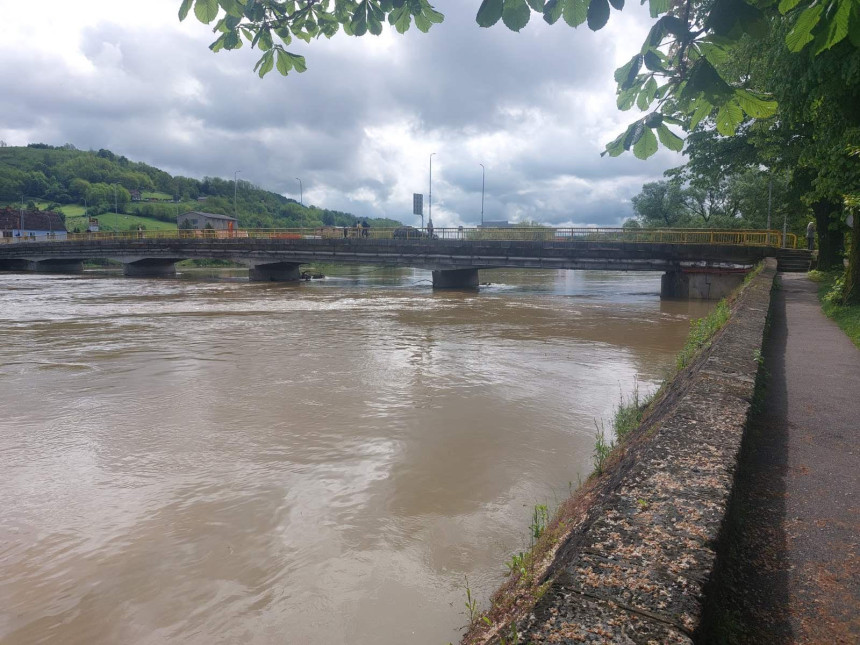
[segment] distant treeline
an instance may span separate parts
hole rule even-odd
[[[174,223],[178,212],[190,209],[233,216],[234,184],[232,180],[208,177],[202,180],[176,176],[144,163],[131,161],[106,149],[83,151],[70,144],[57,147],[35,142],[25,147],[0,147],[0,203],[43,201],[53,205],[80,204],[92,215],[113,211],[115,206],[120,212],[136,214]],[[307,225],[350,226],[363,219],[352,214],[309,206],[305,208],[294,200],[260,188],[239,179],[237,187],[236,208],[241,226],[274,228]],[[146,193],[160,193],[178,203],[152,203],[132,201],[131,190]],[[367,218],[372,226],[399,226],[396,220]],[[189,207],[188,202],[196,202],[200,196],[207,199]]]

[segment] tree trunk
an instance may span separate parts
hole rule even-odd
[[[843,267],[843,261],[841,253],[843,247],[842,234],[838,229],[832,231],[830,226],[834,213],[840,212],[840,203],[828,200],[821,200],[812,204],[812,208],[816,222],[816,229],[818,234],[819,246],[818,263],[817,268],[824,271]]]

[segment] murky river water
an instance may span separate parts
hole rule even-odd
[[[0,274],[0,642],[11,643],[115,644],[190,643],[435,644],[456,641],[465,618],[464,576],[483,603],[505,574],[504,560],[525,546],[533,505],[557,503],[590,471],[595,419],[608,418],[622,391],[653,389],[686,337],[689,318],[706,314],[706,303],[660,302],[658,274],[583,272],[481,272],[493,285],[475,293],[433,293],[426,271],[347,268],[323,281],[291,285],[205,279],[204,273],[186,272],[196,279],[134,280],[95,274],[79,276]]]

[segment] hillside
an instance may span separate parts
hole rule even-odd
[[[201,180],[171,174],[147,164],[132,161],[108,150],[82,151],[69,144],[58,148],[44,144],[31,144],[26,147],[0,147],[0,206],[24,204],[43,209],[57,210],[65,215],[67,230],[84,230],[86,226],[85,209],[88,216],[99,216],[101,230],[136,230],[139,224],[150,230],[176,229],[176,215],[189,210],[196,210],[233,216],[234,185],[233,180],[205,177]],[[239,179],[236,189],[236,210],[241,227],[266,228],[282,228],[325,225],[352,226],[362,217],[348,213],[301,205],[294,200]],[[400,226],[396,220],[367,218],[371,227]],[[115,205],[119,215],[114,214]]]

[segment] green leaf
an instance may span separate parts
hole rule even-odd
[[[244,13],[244,9],[237,0],[218,0],[220,5],[225,11],[229,16],[238,17],[242,17]]]
[[[610,4],[617,10],[620,11],[623,9],[624,5],[624,0],[609,0]]]
[[[411,23],[411,14],[405,4],[401,8],[396,8],[389,14],[388,19],[389,23],[394,26],[398,33],[403,34],[408,30]]]
[[[853,3],[849,0],[842,0],[838,5],[836,12],[829,21],[825,41],[822,45],[818,47],[815,53],[817,55],[841,41],[848,35],[849,29],[849,25]]]
[[[793,9],[799,4],[800,0],[781,0],[778,6],[779,12],[784,15]]]
[[[674,151],[679,152],[682,150],[684,142],[681,138],[676,135],[665,126],[661,124],[661,125],[657,127],[657,134],[661,143],[666,147]]]
[[[704,99],[699,99],[697,106],[692,115],[689,129],[693,131],[702,120],[710,115],[714,106],[708,101]]]
[[[736,89],[735,96],[738,104],[748,116],[755,118],[768,118],[775,115],[777,110],[778,105],[776,101],[765,99],[747,90],[741,89]]]
[[[551,25],[555,24],[561,16],[565,4],[559,0],[549,0],[545,6],[543,12],[544,21]]]
[[[545,4],[544,0],[527,0],[529,5],[534,11],[543,13],[544,8]]]
[[[277,52],[277,69],[282,76],[287,76],[289,72],[293,67],[292,61],[285,51],[279,50]]]
[[[193,3],[193,0],[183,0],[179,10],[178,15],[180,21],[182,21],[186,18],[189,11]]]
[[[528,24],[531,12],[526,0],[504,0],[502,19],[504,23],[510,30],[518,32]]]
[[[650,49],[644,54],[643,61],[647,69],[651,71],[660,72],[665,71],[662,64],[662,60],[657,52],[652,49]]]
[[[643,132],[641,138],[633,145],[633,154],[639,159],[644,160],[656,153],[658,148],[657,138],[652,130],[643,126]]]
[[[654,98],[658,87],[656,81],[652,75],[640,92],[637,99],[637,106],[641,110],[647,110]]]
[[[577,27],[586,21],[588,13],[589,4],[589,0],[564,0],[563,17],[564,21],[571,27]]]
[[[743,119],[743,112],[740,106],[737,102],[732,100],[725,103],[719,108],[716,119],[716,123],[717,131],[724,136],[733,136]]]
[[[623,143],[625,137],[625,133],[623,133],[614,140],[606,145],[605,151],[601,152],[601,156],[608,154],[612,157],[616,157],[623,153],[625,149]]]
[[[274,51],[270,49],[264,53],[264,54],[258,61],[253,70],[258,72],[259,77],[262,78],[274,67]]]
[[[481,27],[487,28],[492,26],[498,22],[502,17],[503,5],[503,0],[483,0],[476,17],[477,24]]]
[[[785,41],[790,51],[795,52],[801,51],[813,38],[811,32],[818,23],[823,9],[822,5],[818,4],[804,10],[799,16],[792,29],[786,36]]]
[[[266,27],[260,29],[258,36],[259,36],[257,45],[259,49],[264,50],[268,50],[272,48],[273,44],[270,28]]]
[[[608,0],[591,0],[588,6],[587,15],[587,21],[589,29],[596,31],[604,27],[608,21],[610,10]]]
[[[292,62],[294,68],[297,73],[303,73],[307,70],[305,57],[301,55],[297,55],[286,52],[290,58]]]
[[[623,141],[623,146],[625,150],[629,150],[634,145],[641,139],[646,129],[643,120],[639,120],[629,126],[625,134]]]
[[[860,48],[860,3],[855,3],[852,12],[851,19],[849,25],[849,34],[848,36],[850,41],[855,47]]]
[[[652,112],[647,115],[644,119],[644,123],[647,127],[651,128],[655,128],[661,125],[663,121],[663,115],[658,112]]]
[[[367,0],[362,0],[357,6],[353,14],[349,24],[353,35],[360,37],[367,33],[368,26],[367,23],[368,16],[367,5]]]
[[[632,57],[630,61],[623,66],[615,70],[614,75],[615,81],[620,85],[622,90],[627,89],[632,86],[641,68],[643,57],[638,54]]]
[[[630,109],[634,104],[641,88],[637,87],[632,87],[620,92],[616,101],[618,109],[625,111]]]
[[[649,0],[649,10],[651,18],[657,18],[661,14],[665,13],[669,11],[670,5],[670,0]]]
[[[194,12],[199,21],[208,24],[217,17],[219,10],[218,0],[196,0],[194,7]]]

